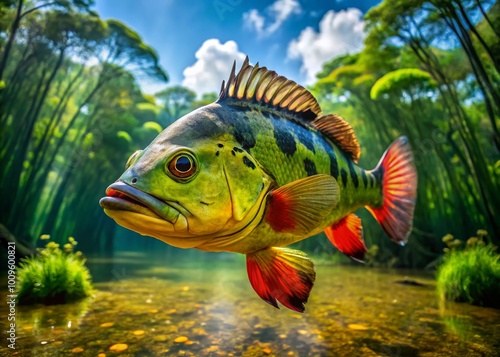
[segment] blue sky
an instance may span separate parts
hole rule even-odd
[[[360,50],[364,36],[362,17],[366,10],[380,2],[376,0],[351,0],[315,1],[293,0],[257,1],[229,0],[190,1],[170,0],[96,0],[96,9],[103,19],[113,18],[122,21],[139,33],[148,44],[155,48],[159,55],[161,64],[167,71],[170,77],[168,85],[183,84],[198,92],[218,91],[221,80],[227,78],[233,59],[240,64],[246,54],[252,63],[256,62],[302,84],[310,84],[314,79],[314,75],[325,61],[337,55]],[[140,83],[146,92],[153,93],[165,86],[142,79]]]

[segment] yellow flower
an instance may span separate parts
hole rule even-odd
[[[443,242],[446,243],[450,242],[454,239],[453,235],[449,234],[446,234],[442,239]]]
[[[468,242],[466,242],[468,246],[472,246],[477,244],[478,242],[478,238],[476,237],[471,237],[466,241]]]
[[[73,245],[69,243],[66,243],[64,246],[65,251],[67,252],[71,252],[73,249]]]
[[[480,229],[477,231],[477,235],[482,238],[483,237],[488,235],[488,232],[487,231],[483,229]]]

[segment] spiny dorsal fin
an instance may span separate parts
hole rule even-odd
[[[224,87],[224,81],[217,102],[227,102],[232,105],[262,106],[277,110],[286,110],[296,114],[307,121],[311,121],[321,115],[321,109],[318,103],[314,97],[307,89],[284,77],[279,75],[274,71],[269,70],[265,67],[259,67],[258,63],[254,66],[249,65],[249,60],[247,56],[239,72],[235,76],[235,63],[234,63],[228,80]]]
[[[361,150],[353,129],[343,118],[337,115],[324,115],[313,120],[312,125],[320,131],[342,149],[346,153],[350,156],[355,163],[357,163],[360,156]]]

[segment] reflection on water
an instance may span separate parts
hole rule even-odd
[[[199,257],[189,260],[154,260],[149,256],[133,254],[90,260],[89,264],[97,289],[93,297],[71,305],[53,306],[18,307],[17,356],[63,356],[67,355],[102,356],[120,355],[129,356],[423,356],[441,355],[494,356],[500,348],[500,311],[462,304],[440,303],[435,296],[433,279],[429,276],[413,275],[409,272],[376,270],[363,267],[317,266],[317,281],[303,315],[284,308],[277,310],[263,302],[253,291],[247,279],[244,257],[235,255],[221,261],[208,253],[202,262]],[[424,285],[400,284],[407,277]],[[9,352],[4,342],[0,347],[1,356]],[[0,310],[4,317],[6,305],[2,304]]]

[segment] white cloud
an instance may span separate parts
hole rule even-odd
[[[293,14],[297,14],[301,13],[302,9],[298,1],[296,0],[277,0],[265,9],[265,11],[268,15],[267,17],[270,22],[267,26],[265,26],[266,18],[257,9],[253,9],[243,14],[244,25],[248,28],[255,31],[260,35],[265,36],[272,34]]]
[[[355,7],[337,12],[330,10],[324,15],[319,24],[319,33],[310,27],[306,27],[297,38],[292,40],[289,44],[288,49],[288,57],[292,59],[301,59],[302,63],[302,70],[306,75],[308,84],[315,81],[315,75],[321,70],[324,63],[334,57],[344,54],[358,52],[363,46],[363,41],[365,37],[364,24],[361,11]]]
[[[237,67],[242,63],[246,55],[239,51],[237,43],[233,41],[228,41],[222,45],[219,39],[207,39],[197,51],[195,55],[197,61],[191,66],[185,68],[183,72],[184,78],[181,84],[200,94],[211,92],[219,93],[222,80],[227,80],[234,60],[237,60]]]
[[[243,14],[243,19],[246,27],[247,27],[254,30],[258,33],[262,33],[264,29],[264,24],[265,20],[263,16],[261,15],[257,9],[253,9]]]

